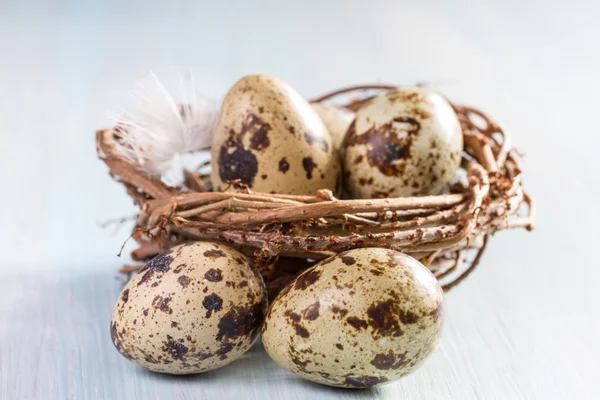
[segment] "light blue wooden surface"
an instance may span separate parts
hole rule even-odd
[[[196,398],[303,399],[307,398],[454,399],[593,399],[600,397],[600,320],[598,310],[600,270],[595,252],[598,239],[600,192],[599,127],[600,57],[598,50],[600,8],[592,1],[442,1],[220,2],[91,2],[0,2],[0,312],[0,399],[189,399]],[[168,81],[177,66],[190,67],[209,95],[221,96],[240,77],[253,71],[275,75],[289,82],[308,98],[343,85],[376,81],[402,83],[428,81],[455,101],[478,105],[511,129],[515,144],[527,154],[525,184],[540,202],[536,232],[503,232],[494,237],[478,271],[448,296],[449,314],[445,340],[437,353],[416,373],[398,382],[373,391],[341,391],[305,382],[276,367],[257,344],[250,353],[226,368],[197,377],[171,378],[146,372],[129,363],[112,348],[108,332],[108,317],[122,285],[114,272],[125,260],[114,257],[127,234],[126,227],[116,233],[98,226],[100,222],[136,212],[121,188],[108,178],[105,166],[94,158],[94,130],[107,124],[106,111],[123,102],[133,83],[152,69]]]

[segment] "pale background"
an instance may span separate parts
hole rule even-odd
[[[162,2],[161,8],[146,1],[117,3],[86,1],[32,3],[0,1],[0,387],[0,399],[169,399],[238,398],[269,399],[600,399],[600,317],[598,296],[600,273],[597,250],[600,198],[599,124],[600,8],[595,1],[430,1],[312,1]],[[525,186],[539,200],[537,230],[503,232],[494,237],[478,271],[448,296],[449,315],[445,339],[439,351],[416,373],[394,384],[370,391],[337,390],[308,383],[276,367],[257,344],[251,352],[226,368],[200,376],[175,378],[148,373],[128,362],[112,348],[108,332],[110,312],[122,285],[115,271],[125,260],[114,257],[128,230],[101,229],[97,224],[111,218],[131,215],[135,210],[121,187],[109,179],[105,166],[94,157],[94,130],[107,125],[106,113],[122,101],[135,82],[150,70],[166,76],[178,66],[189,67],[202,82],[207,94],[221,96],[240,76],[257,71],[283,78],[308,98],[342,85],[376,81],[403,84],[428,81],[455,101],[476,105],[500,120],[513,132],[515,144],[526,154]]]

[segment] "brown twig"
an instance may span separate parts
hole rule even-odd
[[[320,190],[313,196],[307,196],[255,193],[250,188],[236,185],[224,192],[211,192],[207,176],[200,176],[197,172],[185,171],[185,187],[181,189],[169,187],[157,178],[147,176],[118,151],[119,129],[97,131],[97,154],[108,166],[112,176],[124,184],[129,194],[140,207],[133,236],[141,246],[132,253],[135,260],[145,261],[165,249],[186,241],[205,240],[224,242],[259,261],[268,280],[280,284],[289,280],[292,275],[282,272],[275,262],[279,257],[319,260],[349,249],[363,247],[385,247],[405,252],[423,260],[440,280],[445,281],[443,288],[449,290],[467,277],[478,264],[491,234],[503,229],[520,228],[533,229],[535,206],[533,199],[523,191],[520,175],[522,170],[520,158],[511,146],[511,138],[508,132],[485,114],[471,107],[453,105],[460,121],[464,136],[465,152],[461,165],[468,171],[468,181],[454,186],[449,194],[434,196],[357,200],[339,200],[328,190]],[[394,89],[395,85],[361,85],[335,91],[318,98],[313,102],[334,101],[340,106],[356,110],[373,97],[373,93]],[[478,252],[467,268],[462,269],[463,253],[470,250]],[[525,217],[515,217],[523,203],[527,205],[528,213]],[[138,267],[130,266],[123,270],[130,272]],[[344,103],[341,98],[351,99]],[[195,192],[182,192],[189,189]]]

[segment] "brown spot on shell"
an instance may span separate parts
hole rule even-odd
[[[152,304],[152,306],[156,309],[157,309],[168,314],[172,314],[173,310],[169,307],[169,303],[171,299],[172,298],[168,297],[163,298],[162,296],[158,295],[153,299]]]
[[[162,253],[156,256],[139,271],[139,275],[143,273],[140,280],[137,285],[139,286],[143,283],[147,283],[155,273],[165,273],[169,271],[170,265],[173,259],[170,255],[170,251]]]
[[[248,114],[242,124],[242,129],[239,136],[240,137],[250,133],[250,148],[254,150],[262,150],[270,146],[270,141],[268,137],[268,133],[271,129],[271,126],[263,121],[257,116],[253,114]]]
[[[222,250],[216,249],[210,249],[212,250],[207,250],[202,254],[206,257],[214,259],[216,258],[225,257],[226,255]]]
[[[173,273],[177,274],[181,272],[187,265],[188,264],[183,263],[181,264],[179,264],[173,271]]]
[[[129,294],[129,289],[125,289],[122,294],[121,297],[121,301],[122,299],[123,303],[127,303]]]
[[[308,156],[310,157],[304,157],[302,161],[302,163],[304,170],[305,170],[307,179],[312,179],[312,175],[313,171],[317,166],[312,157]]]
[[[357,317],[351,316],[346,319],[347,322],[356,329],[360,330],[361,329],[365,329],[368,325],[366,321]]]
[[[350,376],[345,379],[344,383],[350,386],[360,388],[368,388],[376,385],[382,383],[389,381],[386,377],[368,376],[353,376],[355,377]]]
[[[324,136],[320,136],[314,135],[314,133],[307,131],[304,134],[305,139],[309,145],[316,143],[323,152],[327,153],[329,150],[329,146]]]
[[[344,348],[342,344],[341,343],[337,343],[336,346],[338,349],[343,350]]]
[[[188,353],[189,349],[183,344],[173,340],[172,336],[167,336],[168,341],[166,343],[162,348],[163,352],[168,352],[173,359],[184,359],[184,356]]]
[[[264,318],[264,313],[266,310],[266,301],[261,301],[263,302],[247,306],[233,306],[220,320],[218,324],[218,332],[216,336],[216,340],[234,340],[240,337],[247,336],[253,340],[256,336],[259,328]]]
[[[395,370],[408,364],[412,361],[410,359],[406,360],[407,351],[397,356],[390,350],[387,354],[377,354],[370,364],[376,368],[382,370],[388,370],[392,369]]]
[[[399,315],[400,309],[392,298],[388,300],[374,303],[368,308],[367,313],[369,320],[369,325],[373,328],[374,334],[382,336],[389,336],[396,337],[401,336],[403,332],[400,327],[399,322],[396,316]]]
[[[343,309],[336,305],[332,305],[331,307],[331,311],[335,314],[338,314],[338,312],[341,316],[342,317],[346,316],[348,314],[348,310],[347,309]]]
[[[290,319],[295,322],[299,322],[301,320],[301,316],[298,314],[290,310],[286,310],[284,314],[286,316]]]
[[[435,322],[437,322],[441,319],[443,318],[443,305],[441,304],[439,304],[436,308],[430,311],[428,315],[432,317]]]
[[[295,330],[297,335],[298,335],[304,338],[308,338],[310,336],[308,331],[305,327],[300,324],[301,319],[300,315],[290,310],[286,310],[284,314],[292,322],[290,322],[292,326]]]
[[[204,276],[208,281],[213,282],[218,282],[222,280],[223,278],[221,269],[217,268],[210,268],[205,274]]]
[[[319,300],[312,305],[303,310],[302,314],[304,318],[305,319],[310,320],[314,320],[318,318],[319,316],[319,312],[320,304]]]
[[[126,350],[121,339],[122,335],[119,334],[116,322],[113,321],[111,324],[111,337],[113,344],[118,351],[125,357],[130,360],[134,359],[133,358],[130,353]]]
[[[305,272],[298,277],[295,281],[294,285],[294,289],[299,290],[304,290],[308,287],[313,284],[318,280],[321,275],[321,271],[314,269]]]
[[[294,324],[294,329],[295,327],[296,334],[304,338],[308,338],[310,336],[308,330],[301,325],[299,324]]]
[[[207,310],[206,314],[206,318],[210,318],[213,312],[221,311],[222,309],[223,301],[221,297],[214,293],[205,296],[202,303],[204,308]]]
[[[188,276],[184,275],[180,276],[179,276],[177,280],[180,285],[184,288],[188,287],[189,283],[190,283],[190,279]]]
[[[218,158],[219,176],[223,182],[238,180],[243,184],[252,187],[256,175],[258,170],[258,162],[256,156],[250,151],[244,148],[241,140],[230,138],[226,143],[221,146]]]
[[[400,321],[404,324],[413,324],[418,322],[419,320],[419,316],[411,311],[400,309],[399,311],[398,309]]]
[[[353,257],[349,256],[343,256],[342,255],[341,260],[345,265],[352,265],[356,263],[356,261]]]
[[[308,360],[304,360],[304,361],[300,359],[300,354],[291,343],[289,346],[289,353],[290,359],[298,369],[299,370],[303,372],[308,372],[306,368],[306,366],[312,361]]]
[[[285,174],[289,169],[291,167],[284,156],[279,162],[279,171],[280,171]]]
[[[410,158],[410,151],[413,139],[419,132],[421,128],[420,124],[416,119],[408,117],[396,117],[392,122],[378,126],[373,126],[367,131],[361,134],[354,132],[346,137],[348,146],[363,145],[367,147],[367,158],[371,166],[375,167],[383,174],[387,176],[396,176],[401,175],[404,171],[405,163],[398,162]],[[405,133],[405,135],[398,135],[401,133]]]
[[[223,343],[220,347],[216,352],[217,355],[219,355],[220,360],[224,360],[228,358],[227,354],[233,349],[233,344],[229,343]]]

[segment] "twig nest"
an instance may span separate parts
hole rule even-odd
[[[251,75],[243,78],[234,85],[224,99],[212,146],[212,170],[211,179],[214,190],[221,191],[228,186],[227,182],[237,180],[258,192],[271,193],[313,195],[317,190],[325,188],[337,192],[341,189],[341,166],[330,135],[322,121],[309,104],[291,87],[278,79],[263,75]]]
[[[439,283],[423,265],[405,254],[380,248],[365,248],[348,251],[323,261],[306,271],[288,286],[272,303],[263,326],[262,339],[266,350],[279,365],[309,380],[328,385],[354,388],[369,387],[393,381],[411,372],[437,348],[441,335],[444,298]]]
[[[336,149],[340,149],[342,143],[347,130],[355,117],[355,113],[342,107],[328,106],[318,103],[311,103],[312,107],[316,112],[324,123],[332,138],[333,145]]]
[[[174,374],[199,373],[226,365],[245,353],[255,340],[267,306],[266,288],[261,276],[249,263],[244,255],[223,245],[203,242],[196,242],[178,246],[155,257],[136,275],[126,285],[114,309],[111,324],[111,335],[114,344],[121,354],[138,365],[153,371]]]
[[[440,95],[423,88],[401,88],[375,97],[357,111],[355,119],[349,129],[343,144],[345,179],[347,188],[354,198],[376,198],[410,196],[420,194],[434,194],[454,177],[460,164],[463,147],[463,138],[459,120],[451,105]]]

